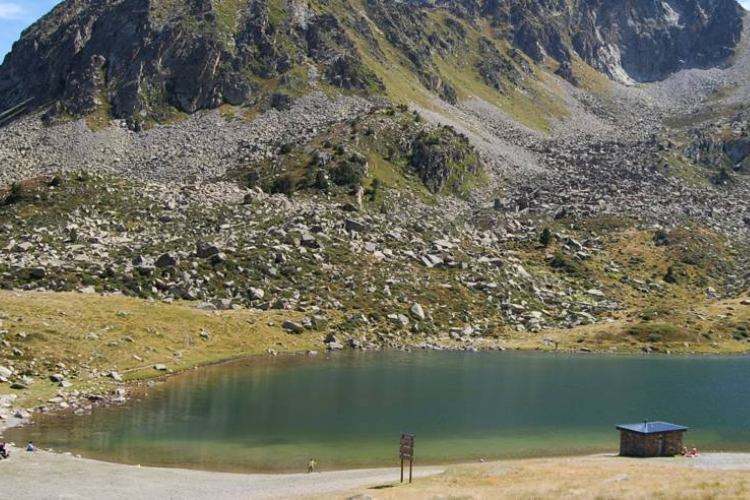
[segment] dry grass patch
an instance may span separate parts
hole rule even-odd
[[[2,291],[0,295],[1,329],[6,330],[5,338],[13,348],[21,349],[22,355],[14,355],[10,348],[0,348],[0,364],[30,367],[39,375],[28,391],[18,391],[19,397],[32,396],[56,391],[56,386],[46,381],[46,374],[59,371],[59,362],[79,374],[73,383],[85,383],[91,372],[117,370],[126,380],[152,377],[161,374],[152,368],[157,363],[166,365],[171,372],[234,358],[265,353],[270,348],[282,353],[321,348],[323,333],[307,332],[297,336],[287,333],[280,326],[285,319],[300,319],[300,312],[240,310],[232,311],[204,311],[187,302],[168,304],[115,295],[107,296],[64,293],[12,292]],[[0,394],[12,391],[6,386],[0,386]]]
[[[370,489],[360,492],[381,499],[463,498],[480,499],[511,498],[515,499],[552,498],[746,498],[750,492],[750,474],[745,471],[721,471],[690,468],[685,458],[647,460],[629,459],[612,456],[593,456],[511,461],[453,467],[441,475],[417,480],[411,485],[397,485],[391,488]]]

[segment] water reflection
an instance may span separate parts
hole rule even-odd
[[[417,434],[417,456],[420,463],[514,456],[547,455],[612,450],[618,446],[614,423],[652,419],[670,420],[691,426],[687,442],[716,449],[750,449],[748,358],[623,357],[485,353],[478,354],[421,352],[411,353],[344,354],[321,360],[254,360],[197,371],[172,379],[152,392],[148,398],[123,408],[100,410],[89,416],[42,421],[36,426],[11,432],[9,436],[19,442],[27,440],[96,458],[142,464],[180,466],[222,470],[302,470],[310,457],[316,457],[325,468],[393,464],[398,434],[407,429]]]

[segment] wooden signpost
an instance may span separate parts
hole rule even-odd
[[[412,483],[412,474],[414,454],[414,434],[402,433],[400,440],[400,449],[399,453],[401,462],[401,481],[403,484],[404,478],[404,460],[409,459],[409,483]]]

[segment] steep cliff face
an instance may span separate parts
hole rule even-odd
[[[695,67],[708,67],[720,64],[730,56],[740,37],[744,12],[735,0],[468,0],[457,3],[448,0],[439,0],[437,4],[467,18],[487,17],[500,34],[536,61],[550,57],[562,63],[570,61],[572,55],[577,55],[597,69],[618,80],[627,82],[659,80],[680,69]]]
[[[643,1],[587,0],[588,13],[577,21],[577,32],[572,36],[573,47],[587,62],[611,76],[624,80],[630,79],[641,82],[659,80],[680,69],[698,67],[709,67],[721,64],[731,55],[741,36],[743,9],[733,0],[649,0]]]
[[[36,106],[51,106],[52,114],[84,115],[104,105],[112,116],[137,122],[146,117],[160,119],[171,107],[188,113],[225,104],[247,104],[266,97],[269,88],[298,85],[304,87],[314,80],[351,92],[370,94],[383,92],[383,83],[364,62],[362,50],[375,59],[387,62],[386,49],[400,56],[425,87],[450,103],[457,99],[456,89],[439,70],[434,58],[472,53],[480,60],[476,68],[485,83],[501,92],[506,85],[517,85],[530,73],[529,62],[559,62],[558,74],[575,83],[570,64],[576,56],[612,78],[626,82],[657,80],[681,68],[720,65],[731,55],[741,33],[743,11],[734,0],[440,0],[436,3],[367,0],[361,4],[347,0],[308,2],[297,0],[67,0],[25,32],[0,67],[0,111],[30,99]],[[468,31],[474,29],[483,36],[477,43]]]
[[[0,69],[0,108],[33,97],[39,104],[57,101],[62,110],[75,115],[85,114],[106,100],[115,117],[158,116],[162,106],[169,105],[186,112],[216,107],[223,103],[239,104],[252,101],[263,81],[283,76],[303,60],[321,66],[323,76],[333,85],[366,92],[380,89],[379,81],[353,56],[353,47],[336,18],[328,14],[308,11],[303,4],[275,5],[271,0],[69,0],[58,7],[24,33]]]

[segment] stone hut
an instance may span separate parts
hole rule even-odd
[[[620,431],[620,455],[632,457],[647,457],[672,456],[680,454],[683,448],[683,435],[689,428],[665,422],[642,422],[644,423],[619,425],[615,427]]]

